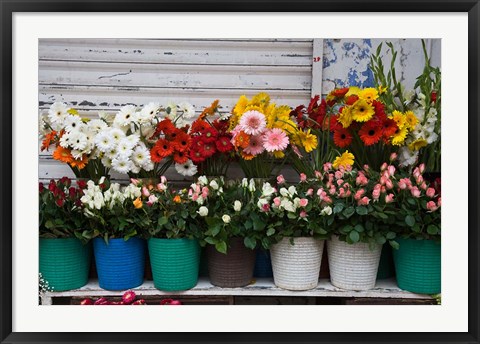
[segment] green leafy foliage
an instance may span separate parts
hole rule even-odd
[[[87,235],[83,235],[88,227],[88,222],[83,213],[83,205],[80,200],[83,193],[82,188],[72,186],[71,179],[64,177],[56,181],[53,180],[46,186],[39,182],[39,236],[43,238],[65,238],[76,237],[85,242],[91,238]]]

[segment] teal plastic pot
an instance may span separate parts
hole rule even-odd
[[[152,238],[148,240],[148,248],[154,284],[155,288],[166,291],[178,291],[191,289],[196,285],[198,281],[200,258],[200,247],[197,240],[189,239],[166,239]]]
[[[63,291],[81,288],[88,283],[91,254],[91,243],[83,244],[78,238],[60,238],[54,239],[40,238],[39,245],[39,270],[43,277],[48,283],[50,288],[54,291]]]
[[[440,242],[429,240],[401,239],[396,239],[400,246],[398,250],[393,250],[393,254],[395,266],[397,281],[399,288],[415,293],[426,294],[436,294],[441,292],[441,246]]]

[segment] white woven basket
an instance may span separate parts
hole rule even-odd
[[[342,289],[355,290],[367,290],[375,287],[377,273],[382,249],[382,245],[376,244],[372,251],[367,243],[361,243],[349,244],[339,240],[337,236],[332,236],[331,240],[327,241],[327,249],[330,273],[331,284]]]
[[[290,245],[290,238],[285,238],[281,241],[270,248],[273,274],[275,285],[281,288],[289,290],[307,290],[315,288],[318,284],[318,281],[324,244],[324,240],[319,240],[309,237],[303,237],[299,238],[294,238],[294,245]]]

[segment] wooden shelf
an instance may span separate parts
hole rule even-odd
[[[200,296],[260,296],[267,297],[271,296],[276,297],[280,296],[319,297],[362,298],[401,299],[420,299],[431,300],[432,296],[423,294],[417,294],[402,290],[397,285],[395,279],[378,280],[374,288],[366,291],[359,291],[343,290],[332,285],[328,279],[320,279],[318,286],[314,289],[303,291],[292,291],[279,288],[275,286],[272,278],[259,278],[253,281],[250,285],[240,288],[222,288],[212,285],[206,277],[201,277],[195,287],[189,290],[183,291],[162,291],[155,288],[152,281],[145,281],[141,286],[132,289],[139,297],[146,296],[173,296],[177,295]],[[117,297],[123,295],[124,291],[109,291],[100,288],[97,280],[91,280],[88,284],[79,289],[69,291],[57,292],[46,292],[42,297],[42,305],[52,305],[52,298],[61,297]]]

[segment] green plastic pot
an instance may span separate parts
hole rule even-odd
[[[81,288],[88,283],[88,279],[91,255],[91,243],[84,245],[78,238],[40,238],[39,245],[39,270],[43,277],[48,283],[50,288],[54,291],[63,291]]]
[[[441,292],[441,243],[433,240],[396,239],[399,244],[399,250],[393,250],[393,253],[398,287],[411,292],[422,294],[437,294]]]
[[[198,281],[200,258],[200,247],[197,240],[189,239],[166,239],[152,238],[148,240],[148,245],[154,285],[156,289],[167,291],[178,291],[191,289],[196,285]]]

